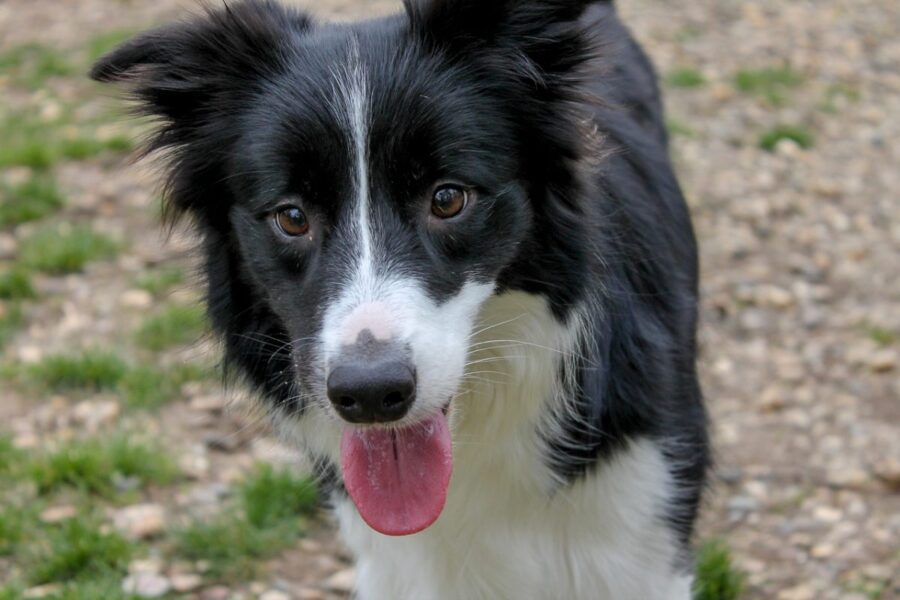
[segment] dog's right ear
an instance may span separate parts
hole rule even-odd
[[[215,10],[207,8],[204,15],[186,22],[153,30],[133,38],[97,61],[89,75],[99,82],[124,82],[130,89],[142,112],[159,117],[173,126],[184,125],[184,120],[199,117],[249,93],[256,88],[261,78],[277,70],[290,47],[289,40],[309,28],[310,22],[305,15],[269,1],[250,0]]]

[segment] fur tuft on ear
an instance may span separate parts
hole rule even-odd
[[[213,159],[234,141],[235,131],[221,127],[221,115],[234,115],[248,105],[266,82],[281,70],[297,47],[293,42],[311,27],[310,20],[303,14],[268,0],[246,0],[238,4],[228,4],[215,9],[207,5],[203,14],[189,21],[144,33],[125,43],[98,61],[91,70],[91,78],[103,82],[120,82],[127,86],[139,113],[157,118],[158,126],[145,148],[145,154],[168,149],[169,175],[166,190],[167,214],[173,218],[187,211],[202,218],[214,218],[208,210],[205,215],[203,192],[210,198],[224,193],[216,188],[223,177],[220,161]],[[206,179],[207,185],[200,189],[190,182]]]
[[[302,34],[309,26],[309,19],[304,15],[267,0],[248,0],[232,6],[227,4],[221,9],[205,6],[205,14],[191,21],[150,31],[126,42],[96,63],[89,74],[93,79],[104,82],[123,82],[132,85],[136,97],[147,113],[172,118],[195,111],[218,94],[240,92],[241,84],[251,84],[261,76],[278,69],[292,35]]]

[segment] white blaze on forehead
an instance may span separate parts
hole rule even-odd
[[[336,90],[339,99],[336,109],[344,122],[348,136],[352,169],[355,212],[353,224],[358,245],[356,277],[371,283],[374,276],[374,242],[371,224],[369,166],[369,154],[370,96],[367,78],[360,54],[358,40],[354,39],[350,43],[346,64],[339,70],[334,73]]]

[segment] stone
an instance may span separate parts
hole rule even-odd
[[[327,589],[338,592],[348,593],[353,590],[355,583],[355,569],[351,568],[347,568],[335,573],[326,579],[323,585]]]
[[[164,576],[156,573],[140,572],[127,576],[123,583],[122,588],[125,593],[133,594],[142,598],[159,598],[164,596],[172,589],[169,580]]]
[[[893,457],[889,457],[875,464],[873,470],[876,477],[889,487],[900,492],[900,459]]]
[[[279,590],[268,590],[259,595],[258,600],[292,600],[291,596]]]
[[[816,590],[810,586],[805,584],[783,590],[777,594],[777,600],[813,600],[816,596]]]
[[[228,587],[222,586],[216,586],[205,589],[200,595],[201,600],[228,600],[231,595],[231,591]]]
[[[48,508],[41,512],[40,517],[41,521],[49,524],[58,523],[72,518],[78,515],[78,511],[76,507],[69,505],[63,505]]]
[[[57,583],[52,583],[29,588],[25,590],[22,597],[27,599],[38,598],[44,598],[48,596],[54,595],[62,589],[62,585]]]
[[[199,575],[191,573],[180,573],[169,576],[172,590],[178,593],[184,593],[191,592],[201,587],[204,581],[202,577]]]
[[[81,425],[90,432],[95,432],[105,426],[112,424],[118,417],[121,411],[121,408],[118,402],[111,400],[106,401],[87,401],[81,402],[75,406],[72,412],[73,418],[76,423]]]
[[[120,297],[119,301],[122,306],[126,308],[141,309],[147,309],[152,307],[154,300],[152,295],[147,291],[139,289],[126,290]]]
[[[164,532],[167,522],[166,512],[163,506],[156,504],[141,504],[127,507],[117,510],[113,515],[113,522],[115,527],[133,539],[146,539],[158,536]]]
[[[878,351],[872,354],[868,361],[869,366],[874,373],[886,373],[895,370],[898,362],[898,353],[894,350],[890,348],[886,348]]]

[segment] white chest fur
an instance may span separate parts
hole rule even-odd
[[[661,450],[651,441],[637,441],[574,485],[558,487],[543,458],[544,446],[538,429],[549,402],[558,401],[559,359],[569,356],[576,344],[578,322],[562,328],[547,312],[542,300],[522,294],[509,294],[490,300],[482,317],[484,325],[473,345],[465,391],[455,400],[452,421],[454,433],[454,474],[445,510],[436,524],[422,533],[402,538],[384,537],[367,527],[349,501],[339,502],[336,510],[343,536],[358,558],[358,590],[361,600],[450,600],[507,599],[613,600],[689,600],[691,579],[675,570],[677,544],[664,522],[664,511],[675,493]]]

